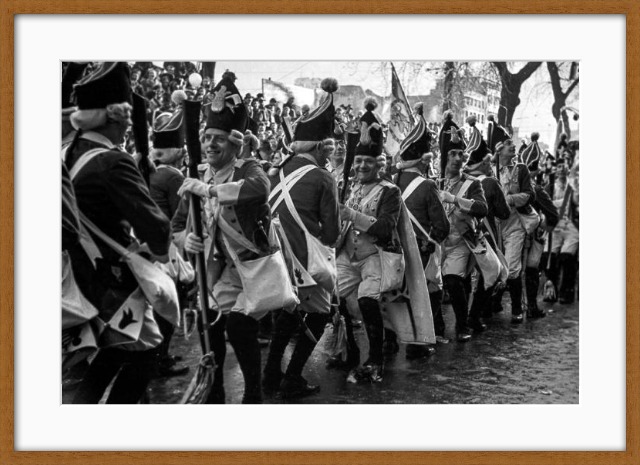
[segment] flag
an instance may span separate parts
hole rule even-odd
[[[385,150],[387,154],[395,157],[398,153],[402,142],[410,132],[414,124],[412,113],[401,84],[394,67],[392,63],[392,82],[390,112],[390,119],[388,123],[388,127],[387,138],[385,144]]]
[[[299,86],[291,85],[286,85],[282,82],[274,81],[270,79],[262,79],[262,87],[264,98],[268,101],[272,98],[281,103],[287,102],[290,97],[294,97],[296,105],[300,106],[306,104],[311,107],[315,105],[316,96],[314,89],[307,89]]]

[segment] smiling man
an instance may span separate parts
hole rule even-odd
[[[343,249],[337,260],[338,276],[338,289],[340,297],[341,313],[347,315],[345,298],[355,292],[369,341],[369,355],[362,368],[352,373],[356,380],[366,380],[381,383],[383,374],[383,339],[384,333],[382,316],[379,302],[381,298],[382,270],[380,250],[390,250],[397,246],[394,242],[394,235],[400,212],[400,191],[397,186],[379,177],[380,167],[377,157],[382,153],[383,143],[382,128],[378,118],[372,111],[377,105],[374,101],[366,100],[364,105],[367,110],[360,120],[361,128],[360,141],[356,147],[353,166],[356,174],[356,181],[345,204],[340,206],[341,220],[351,224],[347,232]],[[350,356],[352,364],[358,365],[353,354],[360,352],[352,348]]]
[[[224,403],[225,397],[222,380],[223,366],[226,351],[224,337],[225,328],[239,363],[245,382],[243,403],[261,403],[260,348],[258,342],[258,321],[265,313],[248,315],[244,306],[245,299],[241,280],[225,242],[234,249],[235,253],[242,261],[253,260],[270,252],[266,234],[271,218],[268,203],[269,181],[260,164],[254,160],[241,158],[244,131],[247,125],[247,113],[238,91],[231,79],[224,78],[213,90],[214,96],[212,103],[207,108],[207,119],[201,145],[207,164],[202,180],[187,177],[178,194],[189,192],[203,199],[208,238],[204,240],[192,233],[187,233],[183,248],[191,254],[206,252],[208,275],[218,270],[220,277],[208,276],[218,311],[223,312],[222,321],[208,328],[216,365],[214,385],[207,403]],[[185,231],[188,205],[185,199],[172,221],[174,235]],[[220,225],[223,220],[234,230],[233,237],[224,242]],[[239,237],[252,244],[253,252],[240,244]],[[214,321],[216,315],[212,314],[209,321]]]

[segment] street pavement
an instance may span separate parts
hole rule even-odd
[[[349,403],[360,404],[578,404],[579,397],[579,303],[568,305],[538,303],[549,312],[546,318],[528,321],[520,325],[510,324],[510,305],[505,297],[505,310],[488,321],[488,331],[475,335],[467,344],[454,341],[455,318],[450,305],[443,305],[448,337],[453,339],[447,344],[438,344],[436,354],[426,359],[406,361],[403,344],[399,353],[386,359],[384,381],[379,384],[354,384],[346,382],[346,371],[325,369],[325,362],[328,356],[321,350],[326,336],[331,333],[329,327],[308,363],[303,374],[308,381],[321,387],[320,393],[306,398],[286,401],[279,396],[265,398],[265,403],[341,404]],[[171,354],[183,356],[182,364],[192,366],[188,374],[178,377],[153,379],[148,390],[150,403],[165,404],[178,403],[196,370],[201,351],[196,332],[186,341],[181,329],[177,329],[172,342]],[[242,398],[243,379],[232,349],[229,345],[225,367],[225,382],[227,403],[240,403]],[[361,328],[355,331],[365,361],[367,340],[365,330]],[[63,404],[71,401],[75,387],[66,381],[63,385]],[[262,362],[265,363],[268,351],[266,346],[262,351]],[[291,352],[291,344],[285,355],[285,364]]]

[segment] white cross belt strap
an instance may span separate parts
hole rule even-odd
[[[409,196],[414,192],[416,188],[427,180],[419,176],[414,178],[403,193],[402,196],[402,200],[406,201]],[[437,244],[430,236],[418,221],[408,208],[405,209],[411,221],[419,230],[426,238],[429,241]]]
[[[284,196],[280,195],[282,191],[283,183],[284,182],[289,190],[306,174],[314,169],[316,167],[313,165],[305,165],[286,176],[283,181],[281,176],[281,181],[271,192],[269,196],[269,202],[271,203],[273,199],[276,199],[274,203],[271,206],[271,211],[275,212],[278,207],[284,199]]]

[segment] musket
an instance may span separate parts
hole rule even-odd
[[[201,162],[201,147],[199,138],[199,134],[201,103],[198,101],[183,100],[186,145],[189,158],[189,164],[188,171],[191,178],[198,179],[198,166]],[[208,334],[207,328],[209,327],[207,314],[209,307],[208,290],[206,268],[206,262],[204,252],[201,252],[196,255],[196,271],[200,297],[199,301],[204,332],[204,351],[207,355],[210,351],[210,342],[207,336]],[[196,236],[203,238],[202,215],[202,208],[198,196],[191,195],[190,204],[191,225]]]
[[[344,203],[346,199],[346,195],[348,191],[349,176],[352,168],[355,156],[355,149],[359,141],[360,136],[359,132],[346,132],[346,149],[345,160],[343,164],[343,183],[339,198],[340,203]]]
[[[560,136],[561,127],[563,123],[562,118],[562,111],[564,111],[566,107],[563,107],[560,111],[557,128],[556,135],[555,145],[556,159],[556,163],[560,154],[557,153],[557,147],[559,142]],[[546,271],[550,270],[551,266],[552,244],[553,233],[551,230],[548,237],[547,254],[547,258]],[[551,201],[554,202],[555,178],[555,172],[553,168],[549,174],[550,192]]]
[[[143,178],[148,187],[150,184],[150,169],[148,155],[149,157],[149,133],[147,121],[147,99],[136,93],[133,93],[132,128],[136,152],[141,156],[138,162],[138,168],[141,173]]]

